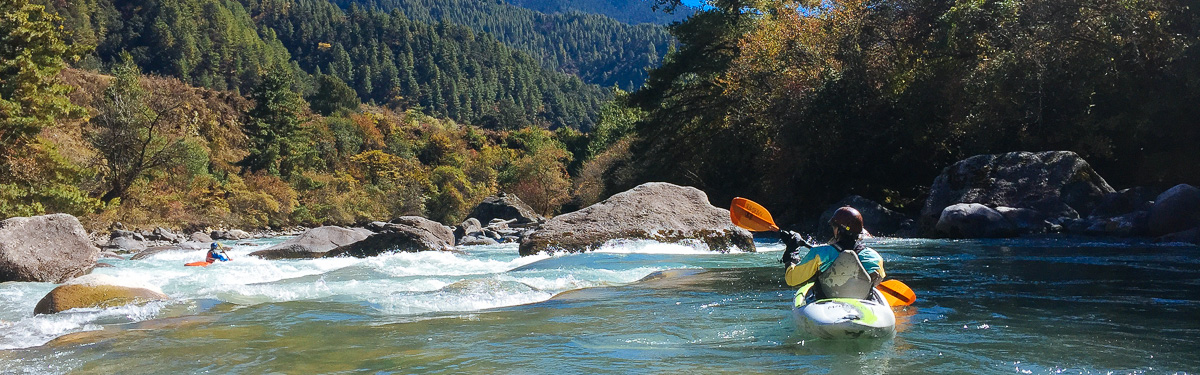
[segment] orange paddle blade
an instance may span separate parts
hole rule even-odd
[[[910,305],[915,302],[916,296],[914,291],[906,285],[898,280],[892,279],[881,282],[877,287],[891,306],[905,306]]]
[[[744,228],[751,231],[779,231],[779,227],[774,223],[770,213],[762,206],[746,198],[737,197],[733,199],[730,209],[731,219],[734,225]]]

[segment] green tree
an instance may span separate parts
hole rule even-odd
[[[6,157],[18,152],[45,127],[54,124],[56,119],[81,116],[82,109],[72,104],[66,96],[70,88],[57,82],[57,75],[64,66],[63,57],[74,57],[63,40],[57,24],[61,19],[45,11],[43,6],[30,4],[27,0],[0,0],[0,78],[0,148]]]
[[[320,74],[316,79],[316,92],[308,98],[312,109],[316,112],[326,116],[336,113],[343,110],[354,110],[359,104],[359,100],[354,90],[348,84],[334,76],[325,74]]]
[[[167,93],[151,96],[140,83],[141,71],[127,54],[124,63],[115,69],[115,78],[105,91],[103,100],[97,106],[97,115],[91,120],[95,127],[93,132],[88,138],[104,159],[107,188],[101,199],[108,202],[118,198],[125,198],[127,191],[136,180],[152,169],[181,164],[187,150],[184,144],[184,120],[178,111],[185,103],[181,100],[172,100],[174,95]]]
[[[0,217],[41,214],[47,211],[77,213],[87,213],[99,207],[98,201],[90,198],[76,186],[85,172],[60,156],[53,146],[39,141],[37,135],[46,127],[54,125],[57,120],[82,117],[82,108],[74,105],[66,98],[70,88],[57,82],[57,75],[64,65],[64,58],[76,58],[75,52],[63,42],[63,37],[58,26],[60,18],[47,12],[43,6],[30,4],[27,0],[0,0]]]
[[[256,104],[247,114],[248,121],[243,130],[249,138],[249,154],[238,164],[250,172],[266,171],[273,175],[287,177],[292,170],[286,161],[292,153],[294,138],[302,123],[301,112],[304,102],[292,88],[290,77],[286,71],[275,69],[265,75],[262,82],[253,92],[250,97]]]

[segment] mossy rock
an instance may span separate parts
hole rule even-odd
[[[88,275],[70,281],[66,284],[58,286],[46,295],[36,306],[34,310],[34,314],[52,314],[75,308],[103,308],[145,303],[154,301],[165,300],[170,298],[152,286],[143,287],[121,283],[111,276],[97,275]]]

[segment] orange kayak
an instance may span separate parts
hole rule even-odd
[[[196,262],[186,263],[185,266],[195,266],[204,267],[210,265],[211,263],[203,261],[200,261]]]

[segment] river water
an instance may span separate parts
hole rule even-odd
[[[113,266],[95,272],[157,285],[173,300],[139,306],[32,316],[33,305],[56,285],[47,283],[0,283],[0,373],[58,374],[63,373],[501,373],[717,373],[906,374],[943,373],[1086,374],[1135,373],[1194,374],[1200,370],[1200,248],[1193,246],[1067,239],[1037,239],[966,241],[877,239],[869,243],[883,255],[889,276],[907,283],[919,295],[915,305],[899,310],[896,336],[880,340],[837,341],[813,339],[797,329],[789,311],[793,291],[782,284],[778,243],[759,242],[760,253],[719,254],[682,246],[643,242],[619,242],[593,253],[519,257],[515,245],[466,247],[462,253],[393,254],[374,258],[267,261],[244,256],[282,240],[270,238],[234,248],[233,261],[206,267],[182,267],[183,263],[200,260],[204,252],[166,252],[141,260],[103,260]]]

